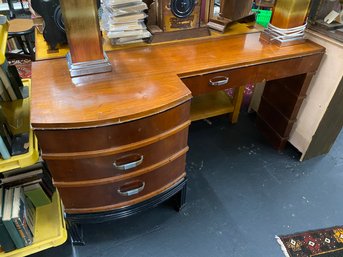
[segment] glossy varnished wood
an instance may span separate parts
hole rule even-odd
[[[71,56],[73,63],[84,62],[95,60],[100,60],[104,59],[102,41],[100,32],[97,5],[96,0],[60,0],[63,15],[63,19],[70,49]]]
[[[57,185],[60,194],[67,213],[85,213],[105,211],[132,205],[153,197],[171,187],[179,181],[185,176],[185,153],[182,156],[155,170],[151,172],[145,173],[135,177],[120,181],[114,182],[110,181],[104,184],[83,184],[76,186],[67,186]],[[145,187],[140,193],[129,196],[123,196],[118,193],[118,189],[126,185],[130,185],[136,182],[145,182]]]
[[[148,168],[160,162],[167,162],[171,156],[187,148],[188,134],[188,126],[182,130],[176,133],[171,134],[165,139],[146,146],[124,152],[113,154],[109,153],[105,155],[86,156],[82,157],[78,156],[71,157],[65,156],[63,159],[61,158],[56,159],[44,157],[51,172],[55,182],[70,182],[91,180],[107,178],[115,176],[122,177],[128,174]],[[136,167],[126,170],[120,170],[113,165],[114,162],[119,159],[131,155],[138,155],[143,157],[143,162]]]
[[[118,123],[141,118],[176,106],[190,98],[190,92],[178,77],[187,77],[234,68],[244,67],[274,62],[294,58],[316,55],[324,52],[324,48],[311,42],[287,47],[280,48],[274,45],[259,42],[259,34],[250,34],[230,37],[226,37],[161,45],[114,51],[107,54],[112,63],[113,71],[109,73],[87,76],[74,79],[70,78],[65,59],[50,60],[33,63],[32,82],[31,122],[34,129],[45,128],[73,128]],[[304,69],[298,66],[293,69]]]
[[[142,146],[139,142],[145,140],[149,140],[144,145],[151,143],[151,139],[155,137],[155,142],[164,138],[170,133],[170,130],[180,130],[188,126],[190,101],[188,101],[170,110],[138,120],[115,125],[94,127],[81,129],[37,130],[35,133],[39,139],[40,145],[43,150],[43,157],[50,158],[61,156],[65,159],[69,153],[73,153],[72,156],[81,156],[99,155],[103,152],[108,153],[112,147],[112,153],[125,151]]]
[[[300,26],[304,24],[308,13],[308,10],[311,0],[277,0],[274,8],[273,9],[273,14],[271,22],[275,26],[285,29],[292,28]]]

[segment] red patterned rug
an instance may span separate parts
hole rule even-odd
[[[31,78],[31,60],[11,60],[9,61],[8,61],[10,65],[15,65],[21,78]]]
[[[342,226],[336,227],[325,229],[311,231],[289,235],[281,236],[276,237],[276,238],[282,249],[286,257],[343,257],[343,228]]]

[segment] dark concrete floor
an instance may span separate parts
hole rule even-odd
[[[61,246],[44,251],[32,256],[66,257],[70,256],[91,257],[113,256],[162,257],[282,257],[283,255],[275,239],[275,235],[287,234],[343,224],[343,206],[342,202],[343,182],[343,131],[339,136],[334,146],[329,154],[302,163],[298,161],[300,154],[289,145],[283,153],[279,153],[270,147],[255,128],[253,116],[242,113],[238,124],[230,125],[225,116],[211,119],[212,125],[202,121],[191,124],[187,170],[189,183],[186,207],[178,214],[170,205],[165,204],[135,216],[107,223],[87,225],[83,227],[87,245],[74,247],[68,242]]]

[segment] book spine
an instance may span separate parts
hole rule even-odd
[[[3,83],[2,82],[0,78],[0,92],[1,92],[0,94],[3,101],[9,101],[10,99],[10,98],[5,88]]]
[[[34,206],[30,200],[28,198],[26,201],[27,209],[26,207],[27,213],[27,224],[30,230],[33,237],[34,237],[35,233],[35,226],[36,214],[36,210]]]
[[[4,224],[8,232],[14,243],[16,247],[17,248],[21,248],[25,247],[24,241],[23,241],[12,220],[7,220],[9,221],[3,221]]]
[[[16,247],[11,237],[6,228],[1,220],[0,221],[0,244],[2,248],[5,252],[8,252],[13,250],[17,248]]]
[[[4,142],[2,137],[0,135],[0,152],[3,159],[6,160],[11,158],[10,154]]]
[[[19,233],[19,234],[24,242],[25,246],[31,245],[33,242],[33,238],[31,233],[27,225],[26,219],[25,218],[22,220],[18,218],[13,219],[13,221],[16,228]]]
[[[15,100],[17,100],[16,94],[15,93],[7,76],[2,67],[0,69],[0,76],[5,87],[12,101]]]

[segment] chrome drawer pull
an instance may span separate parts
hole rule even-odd
[[[131,196],[139,193],[143,190],[145,186],[145,182],[141,182],[142,184],[142,185],[136,188],[126,191],[122,191],[120,187],[117,191],[120,195],[125,196]]]
[[[121,158],[113,162],[113,166],[117,169],[125,171],[126,170],[128,170],[134,168],[138,166],[142,163],[144,159],[143,155],[139,155],[135,154],[136,155],[129,155]],[[135,158],[133,157],[138,157],[138,160],[131,161],[131,162],[121,164],[126,159]]]
[[[209,85],[212,86],[221,86],[225,85],[229,82],[229,78],[225,76],[217,76],[209,80]]]

